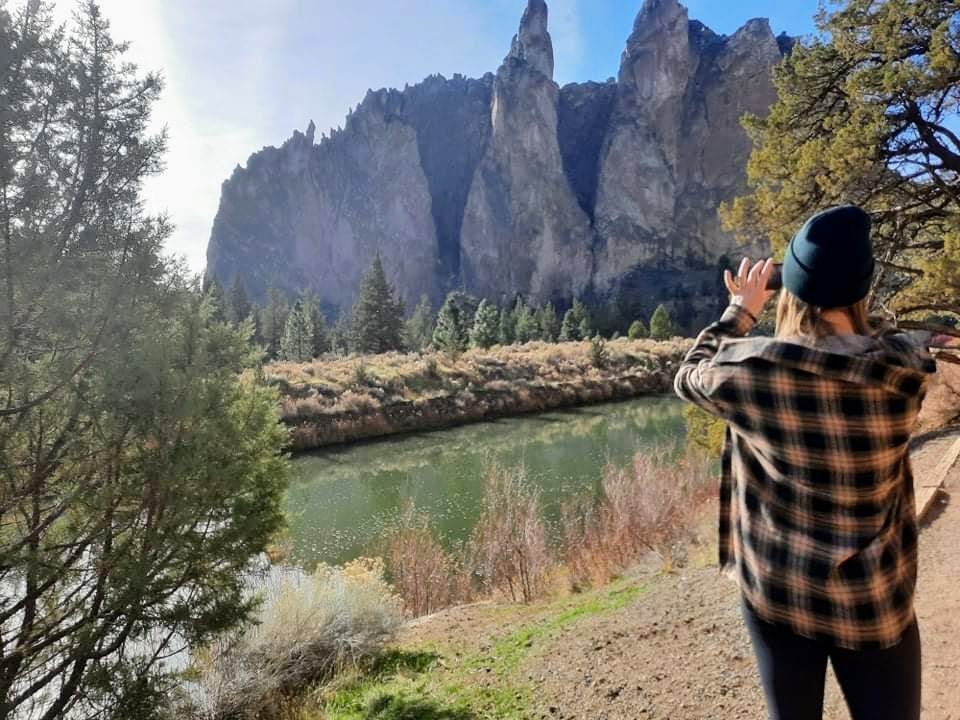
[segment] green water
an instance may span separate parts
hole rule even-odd
[[[674,397],[648,397],[635,400],[506,419],[311,452],[294,459],[295,475],[286,501],[293,562],[312,568],[317,562],[341,563],[376,551],[379,540],[409,499],[428,517],[446,545],[467,539],[479,515],[485,468],[492,462],[510,467],[522,465],[529,480],[541,490],[545,517],[554,535],[562,502],[585,493],[597,494],[605,464],[625,465],[636,452],[661,447],[678,450],[685,439],[681,402]]]

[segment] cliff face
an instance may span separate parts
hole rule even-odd
[[[397,289],[410,304],[424,291],[437,303],[450,288],[462,288],[501,303],[520,293],[534,303],[578,297],[619,303],[622,311],[641,315],[659,301],[687,302],[689,323],[714,311],[718,259],[741,251],[720,228],[715,208],[743,188],[749,141],[738,120],[746,112],[763,114],[776,97],[769,73],[790,46],[789,38],[775,38],[766,20],[752,20],[731,37],[719,36],[689,17],[677,0],[646,0],[626,45],[617,81],[557,86],[553,79],[554,58],[545,0],[530,0],[510,50],[496,74],[477,79],[432,77],[407,89],[370,92],[341,129],[315,144],[313,125],[281,146],[256,153],[225,182],[208,249],[208,274],[228,285],[241,272],[253,296],[262,297],[270,282],[295,294],[310,287],[328,306],[346,308],[353,302],[361,275],[378,249]]]

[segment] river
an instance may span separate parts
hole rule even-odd
[[[605,464],[625,465],[636,452],[663,447],[675,453],[686,439],[681,402],[676,398],[658,396],[479,423],[446,430],[418,433],[310,452],[294,458],[295,475],[287,496],[290,560],[308,569],[320,562],[336,564],[377,552],[377,543],[409,499],[420,511],[428,514],[436,532],[448,546],[468,537],[480,513],[486,467],[492,462],[511,467],[523,465],[529,480],[541,490],[544,514],[555,536],[561,503],[584,493],[598,492]]]

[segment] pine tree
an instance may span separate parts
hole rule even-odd
[[[272,359],[278,359],[280,352],[280,345],[286,324],[289,306],[283,293],[276,286],[272,285],[267,290],[267,306],[262,309],[260,314],[261,318],[260,325],[264,343],[268,357]]]
[[[348,355],[352,350],[352,331],[349,317],[345,315],[340,315],[335,323],[331,332],[331,339],[332,351],[340,355]]]
[[[499,342],[499,322],[500,314],[496,306],[483,299],[478,307],[470,335],[470,342],[473,347],[489,348]]]
[[[432,306],[428,297],[423,294],[412,315],[404,322],[404,341],[407,348],[413,351],[421,351],[431,344],[434,326],[434,320]]]
[[[311,354],[314,358],[331,351],[332,347],[329,327],[320,306],[319,299],[312,291],[308,291],[301,297],[300,301],[312,328],[311,349]]]
[[[498,332],[499,336],[499,343],[505,346],[514,344],[516,337],[515,319],[512,310],[508,308],[504,308],[500,311]]]
[[[539,328],[534,314],[531,309],[522,298],[518,298],[514,307],[513,312],[515,327],[515,334],[516,342],[522,344],[538,339],[539,333]]]
[[[667,308],[663,304],[659,304],[650,319],[650,337],[655,340],[665,340],[675,336],[678,332],[671,315]]]
[[[468,316],[464,301],[465,294],[461,292],[453,292],[448,295],[437,316],[437,322],[433,335],[433,344],[454,359],[467,349],[469,341],[469,330],[472,318]]]
[[[401,302],[394,297],[394,291],[387,280],[379,252],[377,252],[369,269],[362,279],[358,297],[353,309],[352,318],[352,343],[354,351],[359,353],[376,354],[403,349],[403,307]]]
[[[308,312],[302,302],[298,300],[293,307],[288,315],[281,341],[280,354],[280,359],[290,362],[305,362],[313,359],[313,329]]]
[[[559,319],[554,304],[549,302],[539,308],[536,314],[536,319],[539,331],[539,338],[546,342],[555,342],[558,338],[560,327]]]
[[[250,317],[253,312],[253,307],[248,296],[242,274],[238,272],[235,277],[229,293],[228,310],[228,315],[229,319],[233,324],[238,326]]]
[[[229,319],[229,311],[224,291],[222,286],[215,277],[208,281],[205,294],[213,309],[213,319],[219,322],[223,322]]]
[[[870,302],[897,316],[899,327],[922,327],[927,312],[960,312],[960,141],[957,134],[957,96],[960,65],[957,38],[957,3],[952,0],[912,0],[908,1],[840,0],[828,3],[817,17],[819,33],[798,43],[773,73],[778,99],[763,117],[749,116],[743,122],[754,144],[747,171],[750,193],[721,208],[724,225],[746,241],[758,239],[771,243],[776,254],[781,254],[793,234],[810,214],[833,205],[855,203],[871,213],[877,268]]]
[[[628,333],[628,337],[632,339],[648,338],[650,334],[646,326],[641,320],[637,319],[630,326]]]
[[[157,75],[139,72],[96,1],[74,2],[72,21],[55,23],[52,2],[0,2],[0,380],[0,585],[0,716],[7,718],[158,718],[174,708],[184,673],[167,661],[185,646],[205,647],[253,622],[248,569],[283,524],[287,431],[276,419],[277,391],[239,378],[259,357],[247,344],[247,329],[212,320],[213,307],[197,281],[162,253],[173,227],[162,217],[147,215],[144,182],[162,171],[167,133],[152,133],[163,82]]]
[[[591,319],[585,305],[579,300],[574,300],[572,307],[565,313],[561,328],[560,341],[578,341],[590,338],[593,333]]]

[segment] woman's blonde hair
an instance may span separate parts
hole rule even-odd
[[[776,337],[798,336],[819,337],[835,334],[835,329],[823,316],[823,308],[806,303],[784,288],[780,292],[776,313]],[[874,335],[875,331],[868,317],[866,299],[864,298],[852,305],[836,309],[846,312],[856,333],[862,335]]]

